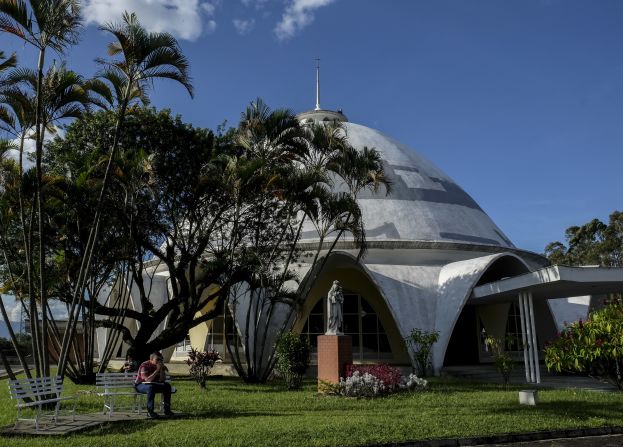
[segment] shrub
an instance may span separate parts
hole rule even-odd
[[[370,374],[382,382],[384,387],[389,391],[394,391],[399,387],[402,377],[400,370],[396,368],[383,363],[379,364],[371,365],[356,365],[350,364],[346,366],[346,378],[351,377],[355,372],[359,372],[361,376],[367,373]]]
[[[417,377],[415,374],[411,373],[408,377],[402,377],[399,387],[401,390],[407,390],[412,391],[418,388],[425,388],[428,383],[425,379]]]
[[[292,390],[301,388],[302,379],[309,365],[309,360],[311,351],[311,347],[307,338],[298,334],[291,332],[286,332],[281,335],[277,341],[275,354],[276,360],[275,366],[277,371],[284,379],[287,385],[288,389]]]
[[[371,398],[385,393],[384,385],[381,380],[369,373],[361,373],[358,371],[354,371],[352,375],[346,378],[340,378],[340,394],[344,396],[355,397],[366,397]]]
[[[398,369],[385,364],[378,364],[376,365],[347,365],[346,372],[347,378],[340,378],[340,383],[334,384],[323,382],[321,388],[323,392],[344,396],[370,398],[402,391],[412,391],[427,387],[427,381],[412,374],[407,377],[402,376]]]
[[[431,364],[431,354],[433,344],[437,342],[439,337],[439,332],[435,331],[427,331],[416,328],[413,328],[409,336],[404,339],[410,348],[413,354],[413,358],[415,361],[415,367],[420,376],[426,377]]]
[[[211,369],[217,361],[221,361],[222,360],[219,353],[214,350],[203,352],[193,349],[190,350],[186,363],[189,365],[189,373],[202,389],[205,389],[208,376]]]
[[[594,375],[609,381],[617,386],[619,390],[623,390],[623,304],[619,299],[607,303],[605,308],[592,312],[586,322],[580,321],[566,325],[564,329],[559,333],[556,339],[545,345],[545,362],[548,369],[560,372],[577,372]]]
[[[508,336],[506,340],[496,337],[490,337],[485,338],[485,343],[491,350],[493,355],[496,368],[502,377],[504,385],[508,385],[511,373],[515,366],[515,362],[511,358],[504,349],[505,344],[504,341],[508,344],[514,340]]]

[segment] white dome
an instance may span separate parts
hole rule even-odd
[[[387,196],[384,190],[376,194],[369,191],[363,192],[357,197],[362,210],[366,236],[369,241],[401,241],[444,242],[466,244],[489,245],[501,247],[515,248],[512,243],[468,194],[447,175],[415,151],[373,129],[361,125],[345,122],[343,124],[351,144],[356,148],[374,148],[381,154],[386,175],[392,183],[392,192]],[[317,239],[317,233],[311,228],[304,228],[303,241]]]

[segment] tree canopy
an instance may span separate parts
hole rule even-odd
[[[623,212],[615,211],[610,216],[607,224],[598,219],[594,219],[584,225],[568,227],[565,233],[566,243],[556,241],[547,245],[544,254],[553,264],[574,265],[596,265],[606,267],[623,267]]]

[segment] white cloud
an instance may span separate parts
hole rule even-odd
[[[36,144],[34,138],[27,138],[24,140],[23,153],[24,151],[23,162],[24,171],[25,170],[35,167],[35,156]],[[54,132],[46,131],[44,139],[44,143],[51,141],[58,136],[63,137],[66,131],[59,127],[55,127]],[[19,159],[19,150],[15,149],[10,149],[7,154],[7,157],[16,161],[16,163]],[[19,139],[14,139],[13,142],[15,147],[19,147],[20,141]],[[34,137],[34,128],[29,135]],[[45,145],[44,150],[45,152]]]
[[[182,39],[193,41],[200,37],[204,29],[208,32],[213,32],[216,27],[216,23],[212,18],[204,24],[203,20],[206,16],[210,18],[214,15],[216,9],[220,4],[220,0],[85,0],[83,6],[83,12],[86,24],[94,23],[101,24],[119,21],[124,11],[136,12],[140,21],[149,31],[162,32],[169,32]]]
[[[253,6],[258,10],[263,8],[269,0],[241,0],[242,3],[246,6]]]
[[[217,24],[214,20],[210,20],[206,23],[206,27],[205,28],[207,33],[212,33],[216,30],[217,26]]]
[[[255,19],[242,20],[244,19],[234,19],[233,24],[237,32],[241,35],[245,35],[252,31],[254,27],[255,23]]]
[[[318,9],[334,2],[334,0],[289,0],[289,3],[284,12],[281,20],[276,26],[274,31],[279,40],[285,40],[292,37],[304,28],[312,23],[314,19],[314,12]]]

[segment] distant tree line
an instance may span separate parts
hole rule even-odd
[[[615,211],[609,216],[608,224],[598,219],[594,219],[584,225],[568,227],[565,233],[565,243],[557,241],[549,244],[545,247],[545,255],[552,264],[557,264],[574,266],[579,265],[593,265],[605,267],[623,267],[623,212]]]

